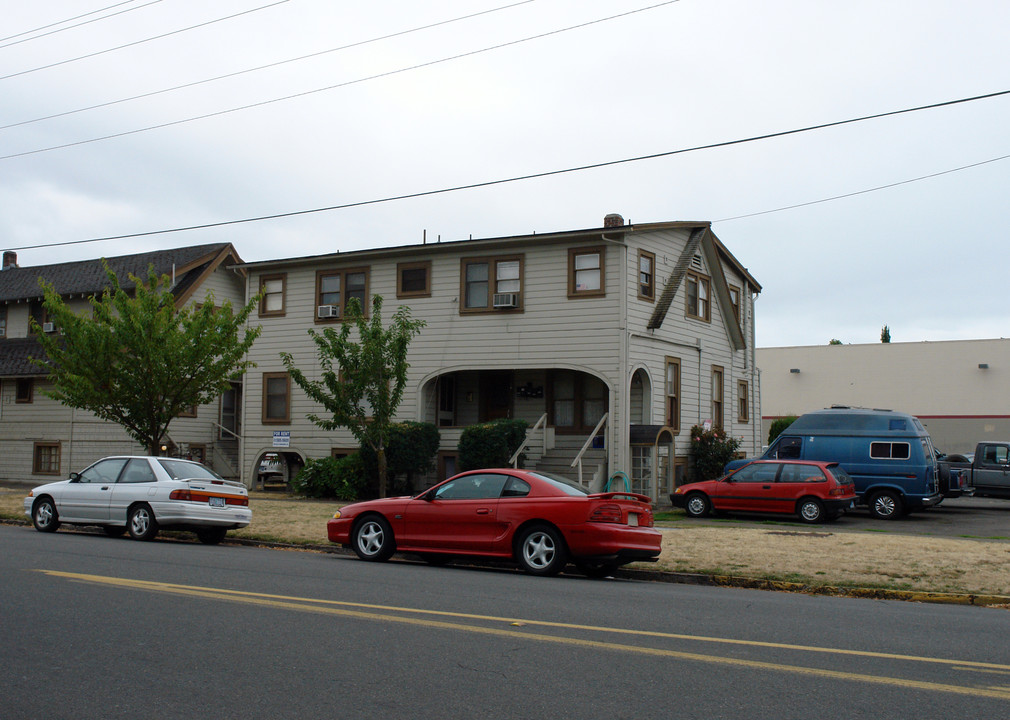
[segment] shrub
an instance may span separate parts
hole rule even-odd
[[[520,446],[525,439],[528,423],[524,420],[513,420],[503,419],[471,426],[463,430],[458,446],[460,470],[467,470],[484,468],[507,467],[511,456]],[[520,457],[520,467],[524,458]]]
[[[793,423],[798,417],[794,415],[788,415],[783,417],[778,418],[772,422],[769,432],[768,441],[769,445]]]
[[[328,457],[316,459],[309,459],[291,482],[292,490],[298,494],[313,498],[331,498],[343,500],[357,500],[367,483],[364,464],[359,453],[355,453],[343,458]]]
[[[387,488],[389,496],[412,492],[414,474],[427,474],[434,470],[436,457],[440,444],[440,435],[437,427],[433,423],[403,422],[391,425],[386,451],[387,471]],[[367,477],[377,479],[378,467],[376,453],[370,448],[362,448],[361,453]]]
[[[697,480],[707,480],[720,477],[724,467],[734,456],[740,445],[739,439],[728,436],[722,428],[714,428],[707,431],[703,426],[697,425],[691,428],[691,455],[697,475]]]

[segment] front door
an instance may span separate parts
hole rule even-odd
[[[512,371],[507,371],[482,372],[480,380],[481,418],[483,422],[512,417]]]
[[[975,468],[973,473],[974,485],[980,488],[991,487],[1005,489],[1010,489],[1010,448],[1006,445],[1000,444],[982,445],[975,459]]]
[[[108,521],[110,516],[110,505],[114,487],[127,459],[123,458],[110,458],[98,462],[81,472],[77,480],[70,482],[61,494],[58,506],[59,515],[68,520],[89,521]]]
[[[508,476],[490,473],[479,473],[456,478],[436,488],[429,500],[424,495],[408,503],[405,515],[404,545],[442,550],[450,552],[485,552],[491,549],[493,541],[501,533],[496,515],[498,501]]]

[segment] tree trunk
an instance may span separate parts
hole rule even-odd
[[[376,453],[377,457],[378,475],[378,491],[380,499],[386,497],[387,485],[387,462],[384,447],[380,446]]]

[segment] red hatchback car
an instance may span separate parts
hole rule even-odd
[[[341,508],[327,524],[328,540],[351,547],[362,560],[385,561],[395,552],[417,553],[430,562],[441,563],[453,556],[473,556],[514,559],[526,572],[536,575],[552,575],[560,572],[569,560],[588,575],[603,575],[632,561],[655,561],[661,551],[661,533],[653,527],[651,500],[646,496],[628,493],[590,493],[578,484],[555,475],[514,469],[484,469],[459,474],[418,495],[359,502]]]
[[[806,523],[816,523],[835,519],[854,505],[856,495],[852,478],[836,463],[805,461],[771,460],[757,460],[718,480],[691,483],[678,487],[670,497],[674,507],[683,508],[690,517],[702,517],[713,511],[763,512],[796,514]]]

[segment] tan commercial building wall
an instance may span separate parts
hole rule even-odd
[[[771,422],[776,418],[837,405],[845,405],[898,410],[918,416],[929,431],[937,448],[947,453],[972,451],[979,440],[1010,440],[1010,339],[758,348],[757,365],[761,373],[763,431],[765,442]]]

